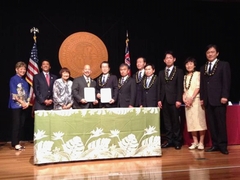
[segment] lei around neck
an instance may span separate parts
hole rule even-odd
[[[217,59],[217,60],[212,68],[211,73],[209,73],[207,67],[208,67],[208,63],[210,62],[206,62],[204,71],[204,75],[213,76],[215,73],[218,66],[219,59]]]
[[[165,79],[168,83],[168,81],[172,81],[176,73],[176,66],[174,66],[172,71],[174,72],[171,72],[170,76],[168,76],[168,73],[165,69]]]
[[[143,81],[143,85],[144,89],[148,89],[152,87],[152,86],[155,82],[157,76],[155,74],[151,79],[151,81],[149,83],[148,88],[146,83],[147,81],[147,77],[145,76]]]
[[[189,88],[190,88],[192,79],[195,71],[193,71],[190,77],[190,79],[188,85],[187,84],[186,80],[187,82],[187,75],[185,75],[184,80],[184,86],[187,91]]]

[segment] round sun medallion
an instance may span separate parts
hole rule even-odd
[[[69,68],[72,77],[74,78],[82,75],[82,72],[84,65],[88,64],[91,68],[92,72],[91,76],[93,79],[99,76],[101,73],[100,65],[102,61],[108,61],[108,54],[107,49],[102,40],[95,35],[91,33],[87,32],[77,32],[67,37],[63,42],[59,50],[59,60],[62,67],[66,67]]]

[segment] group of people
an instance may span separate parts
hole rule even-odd
[[[204,150],[204,138],[208,123],[208,128],[210,132],[212,140],[212,147],[206,150],[206,152],[219,151],[223,154],[228,154],[227,145],[226,118],[226,109],[229,96],[231,76],[229,62],[220,61],[217,57],[219,53],[217,46],[213,44],[207,46],[206,53],[207,63],[198,71],[195,70],[196,66],[196,60],[190,57],[185,60],[186,75],[183,70],[174,65],[176,58],[172,51],[165,52],[164,62],[166,66],[156,74],[154,64],[148,63],[144,57],[139,57],[136,62],[137,72],[132,75],[129,74],[130,70],[129,66],[123,62],[119,67],[120,78],[110,72],[110,66],[108,61],[103,61],[100,65],[102,73],[96,80],[91,78],[91,69],[90,65],[85,65],[82,71],[82,75],[71,80],[71,75],[69,69],[64,67],[59,71],[60,79],[55,75],[50,73],[51,66],[48,60],[43,60],[41,66],[42,72],[33,76],[33,86],[35,97],[34,110],[69,109],[93,108],[130,107],[159,107],[163,116],[163,121],[165,129],[165,140],[161,146],[162,148],[173,147],[178,150],[182,148],[182,142],[181,121],[179,113],[180,106],[185,103],[185,108],[188,131],[192,133],[193,142],[189,149]],[[17,150],[22,150],[24,147],[19,144],[20,136],[24,122],[25,111],[29,104],[29,86],[24,77],[26,70],[26,64],[23,62],[17,62],[15,69],[17,74],[10,79],[10,93],[9,106],[12,110],[13,119],[12,142],[12,146]],[[95,88],[95,99],[89,103],[85,97],[86,88]],[[102,101],[104,95],[102,89],[109,88],[111,93],[111,97],[108,102]]]
[[[166,131],[166,141],[160,146],[163,148],[175,146],[175,149],[181,149],[182,143],[182,135],[180,126],[181,121],[179,118],[179,108],[183,102],[185,105],[185,110],[187,126],[187,130],[192,134],[193,142],[189,149],[191,150],[195,149],[204,150],[204,140],[205,132],[208,126],[211,136],[212,146],[204,151],[207,152],[219,151],[225,155],[229,154],[227,147],[228,143],[226,125],[226,111],[230,92],[231,72],[229,63],[218,59],[219,52],[218,48],[215,44],[211,44],[206,47],[206,54],[207,62],[200,69],[200,71],[196,71],[196,60],[191,57],[187,58],[185,62],[185,66],[187,73],[184,75],[183,71],[175,66],[174,65],[176,58],[172,52],[166,52],[164,61],[166,65],[165,69],[159,72],[158,105],[162,110],[164,124]]]

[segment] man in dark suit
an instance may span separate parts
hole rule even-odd
[[[158,76],[159,80],[159,84],[158,93],[159,94],[158,101],[158,106],[162,109],[163,117],[164,124],[166,132],[165,136],[166,140],[162,145],[161,147],[164,148],[169,147],[174,145],[177,150],[181,149],[182,143],[182,136],[179,115],[179,109],[182,103],[183,87],[183,76],[184,78],[183,70],[178,68],[174,65],[175,60],[176,62],[176,57],[175,57],[173,52],[172,51],[168,51],[165,53],[165,57],[164,61],[166,65],[165,69],[160,71]]]
[[[144,78],[142,82],[142,101],[141,106],[146,107],[157,107],[158,105],[158,80],[157,75],[153,74],[155,73],[155,66],[152,64],[147,64],[144,69],[145,69],[145,74]]]
[[[107,61],[103,61],[100,66],[102,73],[97,79],[96,92],[97,90],[97,98],[98,98],[100,102],[99,103],[99,107],[102,108],[107,108],[116,107],[116,104],[118,96],[118,80],[116,75],[110,74],[110,69],[109,62]],[[111,97],[109,101],[110,102],[101,102],[101,89],[103,89],[104,88],[110,88],[111,90]]]
[[[57,76],[53,74],[50,73],[51,66],[49,60],[45,59],[42,62],[41,66],[42,72],[38,74],[36,74],[33,78],[33,87],[35,95],[34,110],[49,110],[53,109],[53,86],[54,82],[57,78]]]
[[[146,58],[142,57],[138,57],[136,62],[136,66],[138,70],[132,77],[135,79],[136,87],[136,96],[135,105],[133,106],[137,107],[141,107],[140,106],[142,102],[142,82],[143,78],[145,75],[144,68],[146,64]]]
[[[206,150],[206,152],[219,151],[223,154],[229,154],[227,149],[227,145],[228,141],[227,141],[226,118],[226,110],[230,91],[230,87],[231,75],[230,66],[228,62],[221,61],[217,58],[219,53],[217,46],[213,44],[207,45],[206,54],[207,61],[205,65],[201,67],[200,74],[201,72],[200,85],[200,96],[201,104],[205,106],[208,125],[208,128],[210,131],[212,143],[212,147]]]
[[[91,108],[93,108],[93,104],[94,105],[98,103],[96,95],[95,97],[95,101],[91,102],[87,102],[84,95],[84,88],[91,87],[96,88],[96,81],[92,79],[91,78],[90,76],[92,72],[90,66],[91,65],[85,65],[83,69],[83,75],[74,79],[73,82],[72,89],[73,99],[74,97],[73,109]]]
[[[134,107],[135,100],[136,94],[135,96],[136,90],[136,85],[135,80],[131,77],[129,75],[129,67],[126,63],[122,63],[119,68],[121,76],[121,78],[119,78],[118,85],[119,90],[118,93],[118,101],[117,106],[120,107]]]

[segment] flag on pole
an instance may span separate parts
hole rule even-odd
[[[131,68],[130,56],[128,42],[129,42],[128,33],[127,31],[126,33],[126,41],[125,54],[125,58],[124,62],[129,66],[130,71],[129,72],[130,77],[131,75],[131,71],[130,66]]]
[[[38,62],[38,52],[37,50],[36,37],[34,32],[34,43],[32,48],[31,53],[29,60],[28,67],[27,66],[26,80],[30,85],[30,100],[29,105],[33,106],[35,97],[33,90],[33,77],[34,75],[39,73]]]

